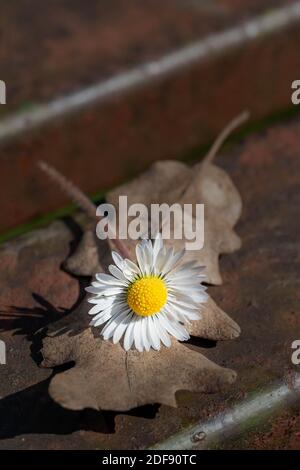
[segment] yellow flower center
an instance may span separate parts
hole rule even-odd
[[[127,303],[134,313],[141,316],[150,316],[156,313],[158,313],[165,304],[167,300],[167,289],[164,281],[157,277],[151,276],[147,276],[134,281],[130,286],[127,293]]]

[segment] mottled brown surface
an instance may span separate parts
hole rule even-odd
[[[1,337],[8,343],[8,366],[0,366],[0,424],[1,448],[133,448],[146,447],[179,431],[188,424],[208,417],[231,406],[236,401],[288,374],[291,368],[291,342],[300,336],[299,301],[299,243],[300,167],[299,150],[300,120],[277,126],[250,138],[218,158],[217,162],[227,170],[240,191],[243,202],[242,220],[236,228],[243,241],[243,249],[220,260],[224,285],[209,288],[209,292],[222,308],[241,325],[243,333],[238,340],[216,344],[194,340],[193,346],[221,365],[238,371],[238,381],[227,393],[208,397],[185,392],[178,394],[179,409],[165,406],[143,408],[128,414],[98,413],[93,411],[75,412],[65,411],[50,401],[47,391],[49,372],[37,367],[35,351],[40,347],[40,333],[34,339],[33,332],[62,314],[51,307],[69,309],[78,300],[79,282],[60,270],[60,264],[69,252],[69,243],[75,236],[61,225],[33,235],[38,242],[23,242],[18,240],[1,249],[1,329]],[[294,410],[292,421],[285,421],[289,434],[283,441],[279,431],[273,432],[273,437],[268,435],[269,430],[262,434],[262,446],[274,448],[282,446],[298,448],[297,431],[297,414]],[[256,446],[250,439],[248,444],[241,440],[235,447]],[[274,422],[273,429],[280,429],[281,424]],[[32,291],[40,296],[32,299]],[[35,357],[29,356],[32,348]]]
[[[0,147],[0,232],[61,206],[68,201],[57,191],[45,190],[45,181],[36,173],[36,162],[41,158],[50,162],[90,194],[108,189],[145,169],[149,163],[159,159],[175,158],[212,139],[231,118],[248,107],[254,120],[290,106],[291,82],[300,74],[300,57],[299,53],[300,29],[297,25],[257,40],[253,39],[248,45],[180,70],[173,76],[149,83],[144,87],[113,98],[66,119],[60,119],[42,130],[29,133]],[[2,45],[2,62],[8,83],[8,103],[20,102],[24,92],[27,100],[48,99],[55,92],[61,94],[76,87],[74,83],[87,84],[92,77],[100,78],[154,56],[158,57],[166,50],[173,49],[228,24],[238,24],[250,15],[286,2],[271,2],[221,0],[214,3],[224,8],[221,15],[199,0],[168,2],[151,1],[130,3],[132,7],[125,8],[125,2],[104,2],[88,2],[87,12],[81,14],[82,3],[75,1],[51,2],[31,15],[26,9],[30,2],[18,2],[20,14],[16,14],[14,9],[16,1],[4,3],[2,7],[8,14],[1,17],[2,25],[18,24],[18,33],[11,29],[3,36],[10,38],[11,47],[5,47],[5,39]],[[97,16],[94,11],[99,3],[104,12],[98,27]],[[105,21],[116,21],[117,27],[105,28]],[[72,5],[72,13],[66,9],[65,4]],[[113,5],[118,3],[124,6],[113,9]],[[4,51],[14,51],[9,56]]]
[[[240,448],[252,450],[300,450],[300,412],[298,408],[290,411],[285,411],[274,418],[267,421],[263,427],[263,430],[255,429],[248,435],[241,438],[236,441],[231,442],[226,445],[226,449],[240,449]]]

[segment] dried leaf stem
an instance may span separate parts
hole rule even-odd
[[[66,193],[93,221],[97,220],[96,215],[96,207],[92,201],[72,182],[63,175],[55,168],[44,161],[39,161],[38,164],[39,168],[52,180],[59,185],[62,191]],[[108,230],[110,234],[110,241],[113,237],[113,242],[116,248],[122,256],[126,258],[131,259],[131,255],[125,245],[121,240],[117,238],[117,235],[113,233],[111,227],[108,226]]]
[[[248,120],[250,113],[248,110],[246,110],[230,121],[227,125],[221,132],[216,139],[205,157],[204,161],[207,163],[211,163],[215,156],[217,154],[224,142],[234,130]]]

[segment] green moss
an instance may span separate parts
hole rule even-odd
[[[0,235],[0,244],[1,244],[21,235],[22,235],[31,231],[48,225],[55,220],[68,216],[75,212],[77,210],[77,206],[74,204],[70,204],[59,209],[33,219],[27,223],[20,225],[5,232]],[[103,200],[104,196],[103,192],[98,192],[90,198],[95,202],[99,203]]]

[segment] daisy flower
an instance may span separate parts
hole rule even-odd
[[[94,315],[90,325],[94,327],[102,327],[101,334],[105,340],[110,340],[114,343],[118,343],[123,337],[123,347],[127,351],[133,346],[139,351],[159,350],[162,344],[168,347],[172,346],[170,335],[180,341],[189,340],[189,335],[184,325],[191,321],[200,319],[199,306],[206,301],[205,287],[201,283],[205,278],[203,273],[204,267],[197,266],[196,262],[181,263],[184,251],[176,252],[171,248],[164,247],[161,237],[157,236],[153,243],[149,240],[144,240],[136,246],[136,263],[128,259],[124,259],[117,252],[112,252],[112,257],[115,264],[109,266],[109,274],[101,273],[96,275],[96,280],[85,290],[94,295],[87,300],[93,305],[88,314]]]

